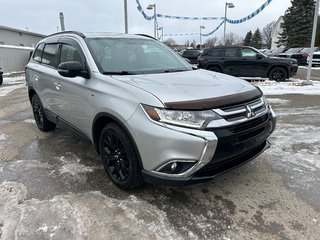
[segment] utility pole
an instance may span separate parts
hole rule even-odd
[[[125,23],[125,33],[128,34],[128,13],[127,4],[127,0],[124,0],[124,9]]]
[[[309,60],[307,76],[307,80],[302,84],[306,85],[313,85],[311,80],[311,71],[313,58],[313,54],[315,49],[315,43],[317,27],[318,16],[319,6],[319,0],[317,0],[315,8],[314,16],[313,27],[312,37],[311,44],[311,48]]]
[[[65,31],[64,16],[63,12],[60,12],[59,15],[60,19],[61,31]]]

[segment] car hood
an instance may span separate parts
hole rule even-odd
[[[122,76],[112,76],[116,79],[144,90],[150,93],[161,101],[165,107],[175,109],[206,109],[237,104],[254,99],[262,95],[261,91],[249,83],[243,80],[227,75],[205,70],[196,70],[192,71],[169,73]]]
[[[290,58],[291,56],[292,55],[285,57],[287,58],[281,57],[268,57],[272,59],[272,61],[274,61],[286,63],[296,62],[297,60],[293,58]]]

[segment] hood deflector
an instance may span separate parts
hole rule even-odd
[[[188,101],[174,102],[166,102],[164,103],[167,109],[184,110],[205,110],[217,108],[226,107],[243,103],[248,102],[261,97],[262,93],[260,89],[256,88],[255,89],[245,92],[229,95],[218,97],[205,99]]]

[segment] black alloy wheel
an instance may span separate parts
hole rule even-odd
[[[287,73],[284,68],[280,68],[278,67],[276,68],[275,68],[270,71],[269,78],[270,80],[274,80],[278,82],[283,81],[285,81],[287,77]]]
[[[113,182],[117,186],[122,189],[126,190],[136,188],[140,186],[143,182],[141,174],[141,169],[139,165],[137,155],[135,150],[128,136],[124,130],[118,125],[114,123],[110,123],[112,124],[107,124],[101,133],[100,140],[100,152],[104,167],[109,177]]]
[[[39,129],[44,132],[50,131],[55,129],[56,125],[48,120],[45,114],[41,103],[39,98],[36,94],[34,95],[33,95],[31,103],[32,104],[32,108],[35,121]]]

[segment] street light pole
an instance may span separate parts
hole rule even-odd
[[[204,27],[206,26],[200,26],[200,49],[201,51],[202,45],[202,31],[201,30],[206,28]]]
[[[235,6],[234,4],[230,2],[231,3],[226,2],[225,5],[225,11],[224,26],[224,45],[226,45],[226,31],[227,15],[227,9],[230,8],[234,8]]]
[[[157,19],[156,8],[156,4],[149,4],[147,8],[148,10],[152,10],[153,8],[154,12],[154,38],[158,39],[157,38]]]
[[[127,4],[127,0],[124,0],[124,9],[125,23],[125,33],[128,34],[128,13]]]
[[[319,7],[319,0],[317,0],[315,8],[314,16],[313,27],[312,37],[311,44],[311,49],[310,53],[308,66],[307,79],[304,83],[306,85],[312,85],[312,82],[310,81],[311,75],[311,71],[313,59],[313,55],[315,48],[314,49],[316,36],[317,28],[318,15]]]

